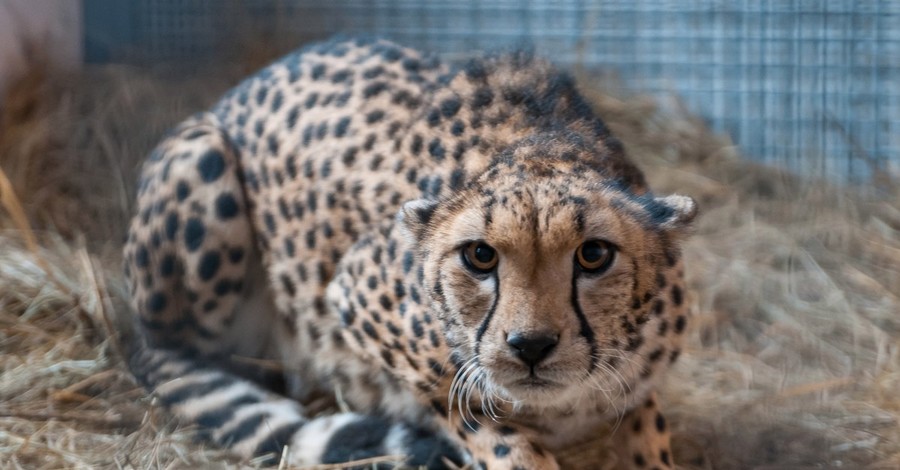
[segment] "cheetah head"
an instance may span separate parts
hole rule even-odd
[[[472,179],[464,189],[440,201],[416,200],[404,205],[399,218],[420,254],[424,271],[423,283],[460,368],[454,384],[454,393],[465,394],[472,386],[482,395],[533,408],[568,397],[575,400],[604,395],[590,392],[637,379],[629,358],[636,352],[635,340],[652,309],[645,304],[655,289],[662,270],[670,268],[671,260],[678,255],[678,243],[697,212],[693,199],[683,196],[655,197],[606,178],[599,169],[588,164],[590,156],[558,158],[538,146],[510,151],[506,158],[498,158],[479,176]]]

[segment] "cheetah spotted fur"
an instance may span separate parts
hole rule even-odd
[[[241,456],[300,466],[347,462],[383,455],[404,455],[406,465],[430,468],[559,469],[554,453],[569,445],[596,438],[597,429],[622,419],[612,436],[616,461],[597,464],[622,468],[673,468],[667,427],[654,396],[655,381],[679,355],[687,320],[680,246],[697,208],[686,196],[656,197],[567,75],[525,52],[481,58],[457,67],[383,40],[333,40],[290,54],[238,85],[208,111],[190,118],[167,135],[145,162],[139,184],[137,208],[125,245],[125,268],[140,335],[129,358],[134,375],[178,417],[198,425],[205,437]],[[309,403],[338,391],[346,407],[334,414],[316,413]]]

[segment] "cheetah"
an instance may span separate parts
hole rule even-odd
[[[680,247],[698,210],[690,196],[653,196],[642,175],[578,91],[572,78],[530,53],[518,52],[479,57],[457,66],[381,39],[335,39],[289,54],[238,85],[208,111],[187,119],[164,138],[142,166],[135,214],[124,247],[125,271],[138,334],[128,362],[136,378],[179,418],[197,425],[204,437],[241,457],[299,466],[354,462],[378,456],[402,456],[401,464],[420,468],[557,469],[562,447],[596,438],[598,430],[614,422],[615,462],[597,463],[618,468],[673,468],[668,428],[654,395],[656,380],[679,356],[688,317]],[[337,394],[341,399],[337,412],[316,412],[316,399]]]

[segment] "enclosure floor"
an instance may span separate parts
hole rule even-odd
[[[900,468],[900,206],[900,183],[878,178],[863,188],[841,188],[742,160],[727,139],[711,134],[704,125],[677,105],[615,91],[608,85],[583,79],[583,89],[659,193],[677,192],[695,197],[703,210],[694,235],[685,245],[694,318],[687,349],[660,394],[674,431],[674,453],[681,469]],[[210,103],[239,77],[240,70],[216,71],[172,82],[140,70],[103,68],[65,77],[50,77],[37,69],[8,95],[0,122],[0,445],[0,468],[159,468],[234,465],[222,452],[195,443],[190,428],[179,427],[134,383],[123,368],[114,334],[125,310],[119,250],[133,195],[137,164],[167,127]],[[597,459],[604,442],[574,448],[562,456],[568,468],[602,468]]]

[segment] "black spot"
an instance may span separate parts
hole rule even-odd
[[[655,424],[657,431],[661,433],[665,432],[666,428],[666,423],[665,419],[661,413],[657,413],[655,419]]]
[[[379,297],[379,302],[382,307],[386,310],[391,310],[393,306],[393,304],[391,300],[387,295],[383,294]]]
[[[663,354],[664,353],[664,349],[662,348],[658,348],[652,352],[651,353],[648,357],[648,358],[651,362],[655,362],[659,360]]]
[[[279,276],[283,287],[289,296],[293,297],[296,293],[296,288],[294,283],[292,279],[286,274],[283,273]]]
[[[356,318],[356,314],[354,309],[352,305],[346,309],[341,309],[340,313],[343,324],[348,326],[352,324]]]
[[[382,51],[382,56],[386,61],[391,62],[395,62],[403,57],[402,51],[396,47],[387,47]]]
[[[310,229],[306,234],[305,238],[307,247],[310,249],[314,249],[316,244],[316,241],[315,230]]]
[[[375,96],[387,89],[387,84],[383,82],[373,82],[366,86],[363,90],[363,97],[367,99]]]
[[[393,357],[393,355],[390,350],[384,349],[382,349],[381,353],[381,357],[390,368],[394,368],[395,367],[395,363]]]
[[[278,207],[280,215],[286,220],[290,220],[292,217],[292,212],[288,204],[283,196],[278,198]]]
[[[679,315],[676,319],[674,327],[674,331],[679,334],[681,334],[684,330],[686,326],[687,318],[683,315]]]
[[[295,255],[295,246],[294,242],[292,238],[285,238],[284,243],[284,249],[287,256],[292,257]]]
[[[214,181],[221,177],[225,170],[225,160],[221,152],[214,150],[209,150],[201,157],[197,165],[197,168],[201,178],[204,182],[209,183]]]
[[[421,152],[423,144],[423,140],[421,135],[415,134],[412,141],[410,145],[410,149],[413,154],[417,156]]]
[[[363,331],[371,338],[374,340],[378,340],[379,336],[374,326],[368,320],[364,320],[362,324]]]
[[[149,264],[149,252],[145,245],[139,245],[135,254],[135,262],[137,267],[142,268],[146,268]]]
[[[196,251],[203,243],[205,235],[205,227],[200,219],[196,218],[189,218],[185,225],[184,232],[184,242],[187,249],[190,252]]]
[[[307,109],[310,109],[315,106],[318,100],[319,96],[317,92],[311,92],[306,98],[304,104]]]
[[[335,126],[334,133],[335,137],[343,137],[345,136],[352,118],[350,116],[346,116],[341,118]]]
[[[443,374],[443,368],[441,364],[436,361],[432,358],[428,358],[427,362],[430,369],[438,376],[444,375]]]
[[[220,219],[230,219],[237,215],[238,211],[238,203],[232,194],[227,192],[219,195],[215,201],[216,213]]]
[[[441,112],[436,108],[431,109],[431,110],[426,118],[427,123],[432,127],[435,127],[440,124],[441,120]]]
[[[666,286],[667,282],[666,278],[665,277],[662,273],[657,273],[657,284],[660,289],[664,288]]]
[[[352,72],[348,69],[344,69],[334,73],[331,78],[333,83],[340,83],[348,80],[352,76]]]
[[[268,88],[264,86],[257,91],[256,99],[257,103],[257,105],[262,105],[266,98],[268,93]]]
[[[347,166],[351,166],[355,161],[358,152],[358,148],[354,146],[347,149],[344,153],[342,157],[342,162]]]
[[[214,289],[215,294],[219,296],[223,296],[228,293],[232,290],[232,283],[226,279],[222,279],[215,284]]]
[[[626,348],[627,351],[634,351],[638,349],[644,342],[644,338],[640,336],[630,336]]]
[[[374,110],[368,113],[366,117],[366,121],[369,125],[377,122],[384,118],[385,113],[381,110]]]
[[[394,288],[394,292],[395,296],[399,299],[402,299],[406,294],[406,290],[404,285],[401,280],[397,279],[398,280],[395,280]]]
[[[147,302],[147,307],[150,312],[154,313],[158,313],[162,311],[166,308],[167,303],[167,299],[164,293],[158,292],[154,292],[150,297]]]
[[[435,138],[429,144],[429,152],[434,159],[440,161],[444,159],[445,155],[445,150],[439,139]]]
[[[678,285],[673,285],[671,292],[671,298],[674,305],[678,306],[682,305],[683,301],[683,293],[681,289]]]
[[[328,132],[328,123],[326,122],[321,122],[316,130],[316,135],[319,140],[321,140],[325,138]]]
[[[472,81],[482,80],[486,77],[487,73],[485,65],[482,60],[474,59],[470,59],[466,64],[464,69],[467,77]]]
[[[269,152],[273,155],[277,155],[280,146],[279,142],[275,135],[270,135],[267,140],[267,145]]]
[[[662,314],[664,309],[665,305],[663,301],[659,299],[657,299],[654,303],[653,308],[652,306],[653,314],[658,316]]]
[[[367,284],[370,290],[375,290],[377,287],[377,280],[376,276],[372,275],[370,275],[367,280]]]
[[[429,331],[429,337],[431,344],[434,348],[438,348],[440,345],[440,338],[438,335],[437,330],[433,329]]]
[[[208,251],[201,256],[198,267],[198,273],[201,279],[205,281],[208,281],[214,277],[218,271],[221,263],[221,258],[219,252],[215,251]]]
[[[233,263],[239,263],[243,259],[244,255],[244,251],[241,247],[232,248],[229,252],[229,260]]]
[[[476,90],[472,100],[472,106],[475,108],[479,108],[487,106],[491,104],[493,100],[493,91],[487,87],[483,87]]]
[[[297,176],[296,157],[292,155],[286,158],[285,165],[285,170],[290,178],[294,180]]]
[[[378,154],[374,155],[371,161],[369,166],[370,170],[375,171],[379,168],[384,159],[384,158],[381,154]]]
[[[463,134],[465,129],[464,123],[460,120],[456,120],[453,124],[451,128],[451,133],[455,136],[459,136]]]
[[[169,241],[173,241],[176,235],[179,225],[179,220],[177,212],[170,212],[167,216],[165,222],[165,232],[166,236]]]
[[[660,459],[666,466],[670,465],[670,459],[669,452],[664,449],[660,451]]]
[[[443,101],[440,106],[441,111],[444,117],[448,118],[452,117],[457,113],[461,106],[460,101],[456,98],[448,98]]]
[[[321,78],[324,74],[326,70],[326,68],[324,64],[317,64],[312,68],[311,73],[311,78],[315,80],[317,80]]]
[[[174,255],[168,254],[163,257],[160,263],[159,274],[164,277],[169,277],[174,273],[176,262]]]
[[[275,94],[272,101],[271,107],[272,113],[277,112],[280,108],[283,102],[283,94],[279,89]]]
[[[677,349],[671,352],[669,359],[670,363],[674,363],[679,357],[681,353],[681,351]]]
[[[363,77],[367,79],[373,79],[384,73],[384,68],[379,65],[366,70],[363,73]]]
[[[666,251],[664,254],[667,262],[668,267],[673,267],[677,264],[678,260],[676,254],[670,251]]]
[[[638,453],[634,453],[633,460],[636,466],[640,467],[644,467],[646,465],[646,461],[642,454]]]
[[[413,332],[417,338],[421,338],[425,336],[425,332],[421,322],[417,316],[413,316],[411,319],[411,324]]]
[[[273,215],[269,212],[266,212],[263,214],[264,224],[267,230],[270,234],[274,234],[276,230],[276,223]]]
[[[498,444],[494,447],[493,451],[496,457],[501,458],[506,457],[510,452],[510,448],[506,445],[502,444]]]
[[[418,72],[421,66],[421,64],[419,60],[412,58],[405,58],[402,63],[404,70],[411,72]]]
[[[666,334],[668,327],[668,322],[666,319],[662,319],[659,324],[658,327],[658,334],[661,336]]]
[[[376,137],[374,133],[367,135],[366,139],[363,145],[363,149],[366,151],[370,151],[373,147],[376,139]]]
[[[189,196],[191,191],[189,186],[186,182],[182,180],[177,183],[176,188],[176,197],[179,202],[183,201]]]
[[[405,251],[403,255],[403,260],[402,264],[404,273],[407,274],[410,272],[414,264],[414,255],[412,251]]]
[[[455,146],[453,154],[453,158],[458,161],[461,160],[461,159],[465,152],[467,148],[465,142],[457,142],[456,146]]]

